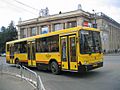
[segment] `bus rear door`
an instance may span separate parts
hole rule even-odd
[[[14,44],[10,44],[10,64],[14,64]]]
[[[61,36],[60,41],[61,41],[60,45],[61,43],[61,53],[62,67],[63,70],[71,70],[75,71],[78,70],[77,61],[77,55],[76,51],[77,53],[76,47],[77,49],[76,38],[76,34],[72,34],[72,35]]]
[[[36,66],[36,62],[35,53],[35,41],[28,41],[28,51],[27,49],[28,57],[28,66],[34,66],[32,67]]]

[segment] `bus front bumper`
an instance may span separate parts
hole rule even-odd
[[[103,66],[103,62],[100,62],[96,63],[88,65],[82,65],[78,66],[78,72],[84,72],[92,70]]]

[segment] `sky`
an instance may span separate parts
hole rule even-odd
[[[81,4],[83,10],[86,11],[93,13],[92,9],[93,10],[94,9],[96,13],[98,12],[102,12],[104,13],[115,20],[116,21],[120,23],[120,0],[0,0],[0,27],[3,26],[7,27],[11,21],[12,20],[14,21],[15,25],[17,25],[20,18],[21,18],[22,21],[38,17],[39,15],[39,11],[42,9],[46,9],[44,8],[48,7],[50,16],[51,15],[54,14],[58,14],[60,10],[62,12],[67,12],[77,10],[78,6],[78,4]]]

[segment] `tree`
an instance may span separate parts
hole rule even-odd
[[[0,38],[0,53],[6,52],[5,51],[5,46],[6,42],[11,41],[17,39],[17,31],[13,21],[12,20],[7,28],[3,26],[1,27]]]
[[[7,28],[7,33],[9,37],[8,37],[7,41],[9,41],[17,39],[17,30],[15,26],[13,21],[11,21],[11,22]]]
[[[1,28],[1,32],[5,32],[6,29],[3,25]]]

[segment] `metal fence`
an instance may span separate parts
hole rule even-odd
[[[19,77],[22,81],[23,79],[28,81],[36,90],[45,90],[45,89],[40,76],[35,72],[24,66],[16,65],[11,65],[7,64],[9,65],[5,64],[0,64],[0,74],[8,74],[13,75]]]

